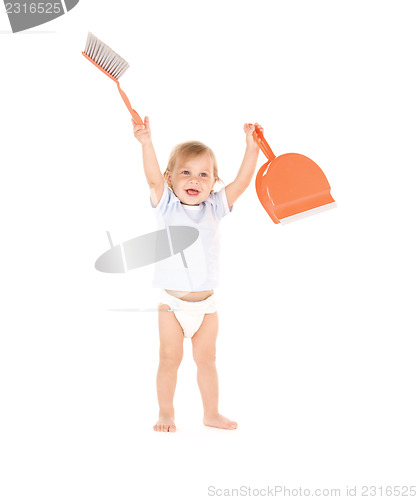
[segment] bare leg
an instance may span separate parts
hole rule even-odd
[[[204,417],[203,421],[205,425],[215,427],[232,430],[237,428],[237,423],[226,418],[219,414],[218,407],[219,394],[218,377],[216,366],[216,341],[218,330],[218,315],[216,311],[215,313],[205,314],[204,319],[199,329],[192,338],[193,352],[193,356],[197,366],[197,378],[198,384],[201,394],[204,411]]]
[[[183,331],[173,312],[169,311],[170,307],[165,304],[160,304],[159,311],[160,360],[157,375],[157,394],[159,406],[159,418],[157,422],[154,426],[154,431],[173,432],[176,430],[174,419],[174,411],[173,402],[177,379],[177,372],[183,356]]]

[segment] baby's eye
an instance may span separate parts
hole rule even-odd
[[[185,171],[187,170],[183,171],[182,173],[187,175],[188,173],[189,175],[189,171]]]
[[[207,174],[205,173],[200,174],[203,176],[207,176]]]

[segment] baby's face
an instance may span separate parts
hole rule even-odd
[[[196,157],[180,159],[177,160],[172,174],[168,174],[168,183],[172,188],[175,194],[183,204],[190,205],[198,205],[207,199],[216,182],[213,172],[213,161],[209,154],[203,154]]]

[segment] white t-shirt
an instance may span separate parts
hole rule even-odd
[[[204,291],[213,289],[219,285],[219,253],[220,249],[219,232],[219,221],[232,210],[233,206],[228,207],[225,191],[225,187],[218,191],[210,194],[208,198],[197,206],[183,205],[165,182],[162,196],[158,205],[154,208],[150,199],[151,205],[155,214],[160,229],[170,226],[190,226],[198,229],[200,235],[195,242],[183,251],[187,266],[185,267],[180,252],[154,264],[154,277],[152,286],[169,290],[190,291]]]

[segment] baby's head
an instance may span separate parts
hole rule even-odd
[[[175,146],[170,155],[167,167],[163,175],[168,185],[183,204],[190,205],[198,205],[207,199],[212,191],[216,182],[221,180],[218,176],[218,171],[216,159],[212,150],[204,144],[198,141],[188,141]]]

